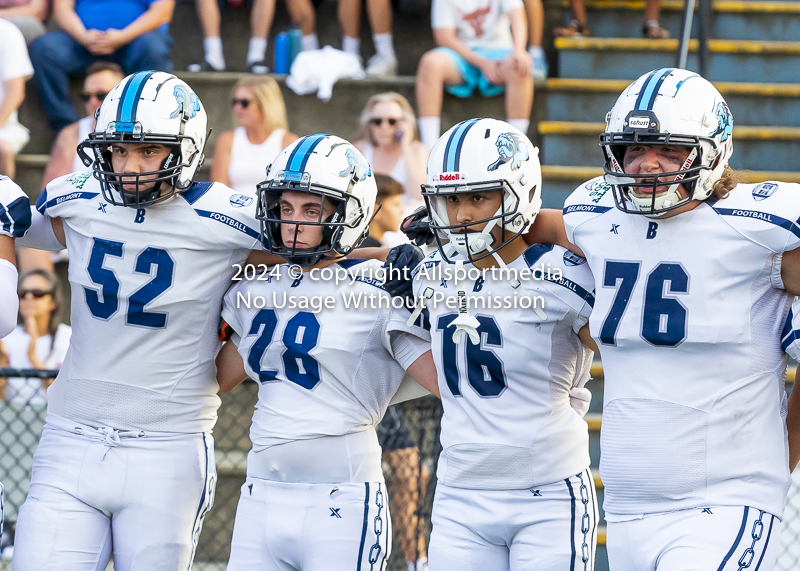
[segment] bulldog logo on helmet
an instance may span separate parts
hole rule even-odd
[[[354,168],[359,182],[364,180],[369,176],[371,176],[371,168],[368,162],[360,157],[350,148],[345,151],[345,155],[349,166],[343,170],[339,174],[340,177],[346,177]]]
[[[496,140],[496,144],[499,155],[498,159],[486,169],[490,171],[496,170],[502,165],[511,161],[511,169],[516,170],[520,168],[522,162],[526,161],[530,158],[530,154],[527,143],[523,141],[516,134],[510,133],[501,133]]]
[[[716,113],[718,121],[718,126],[713,132],[709,134],[709,137],[714,137],[719,134],[722,134],[720,141],[726,141],[732,133],[733,123],[732,115],[726,103],[721,101],[717,103]]]
[[[183,114],[189,118],[195,117],[200,108],[200,104],[198,98],[193,92],[189,91],[182,85],[177,85],[174,89],[173,94],[177,102],[177,108],[170,114],[170,118],[173,119]]]

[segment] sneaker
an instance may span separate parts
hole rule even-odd
[[[259,61],[248,64],[248,69],[251,74],[264,75],[269,73],[270,69],[266,64],[264,60]]]
[[[366,74],[370,76],[397,76],[397,59],[394,57],[386,57],[379,54],[375,54],[368,61],[366,70]]]
[[[427,557],[420,557],[416,563],[416,570],[414,571],[427,571],[429,570]]]
[[[535,80],[546,80],[548,75],[548,64],[543,51],[537,50],[536,52],[530,51],[532,62],[532,75]]]
[[[187,71],[195,73],[200,72],[221,72],[225,71],[225,67],[218,69],[214,67],[208,61],[204,60],[200,63],[194,63],[187,66]]]

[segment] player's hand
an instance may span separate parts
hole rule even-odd
[[[519,76],[526,77],[531,75],[532,65],[532,59],[528,52],[524,50],[514,50],[507,58],[512,67]]]
[[[411,271],[421,262],[424,257],[423,252],[417,247],[412,244],[402,244],[391,249],[384,265],[390,272],[383,287],[394,297],[404,297],[413,301],[413,281],[411,278]]]
[[[430,228],[430,219],[426,207],[421,206],[411,215],[405,218],[400,227],[401,231],[417,246],[428,245],[432,244],[435,238],[433,233]]]

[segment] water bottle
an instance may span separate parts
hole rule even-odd
[[[288,33],[283,32],[276,35],[274,45],[274,64],[273,69],[276,74],[289,74],[291,43],[291,39]]]
[[[290,70],[291,65],[295,58],[300,52],[302,49],[302,34],[299,28],[293,28],[289,30],[288,34],[290,38],[290,44],[289,61],[288,66]]]

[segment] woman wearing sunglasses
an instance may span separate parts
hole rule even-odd
[[[360,116],[360,126],[354,138],[354,144],[370,163],[374,172],[387,175],[399,182],[406,189],[403,200],[405,213],[411,213],[422,204],[420,185],[424,183],[428,153],[428,149],[420,142],[414,112],[407,99],[398,93],[388,92],[374,95],[370,98]]]
[[[60,322],[60,308],[62,301],[62,294],[60,281],[56,275],[46,270],[37,269],[24,274],[21,279],[18,291],[19,299],[19,320],[21,324],[0,342],[0,367],[8,367],[24,369],[59,369],[66,354],[72,329],[67,325]],[[46,404],[46,389],[53,379],[47,379],[11,377],[7,379],[0,379],[0,395],[5,401],[28,404]]]
[[[245,195],[255,195],[256,185],[264,180],[266,168],[283,149],[298,138],[294,133],[289,132],[284,101],[277,82],[269,76],[257,76],[239,80],[233,88],[231,101],[236,128],[221,133],[216,143],[213,165],[211,169],[211,180],[222,183]]]

